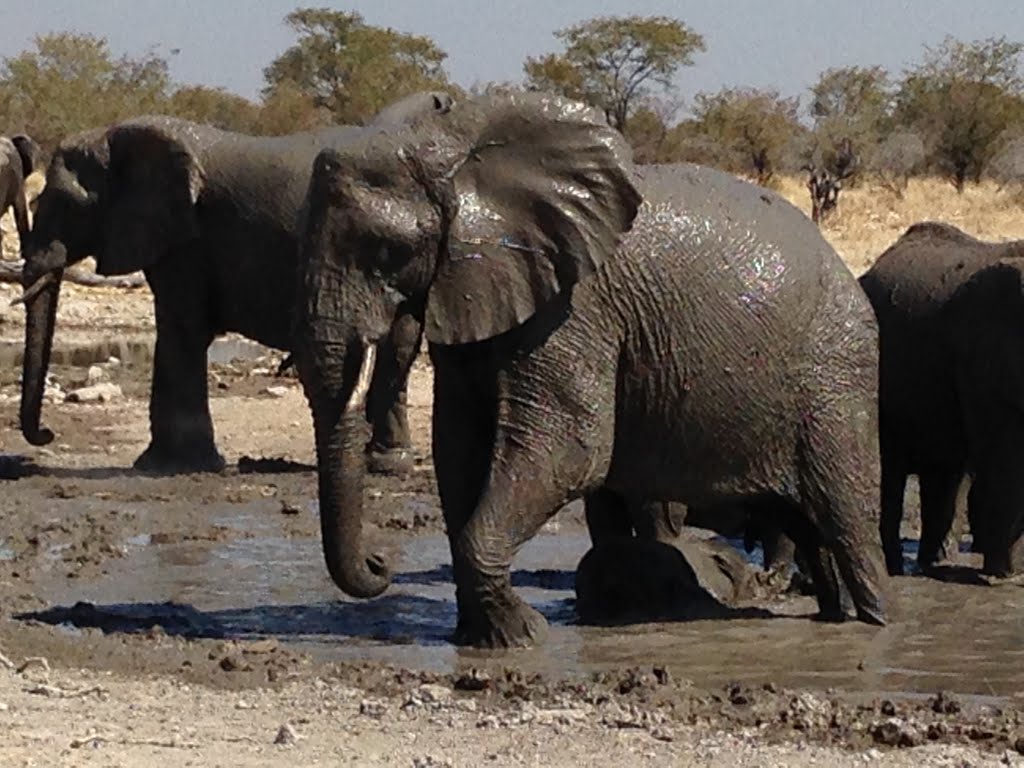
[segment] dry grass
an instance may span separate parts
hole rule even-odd
[[[877,257],[912,224],[927,220],[948,222],[981,239],[998,241],[1024,239],[1024,201],[1011,190],[1000,190],[991,182],[968,186],[960,196],[949,183],[939,178],[912,179],[902,199],[880,186],[869,183],[842,192],[837,209],[822,227],[822,232],[855,274],[859,275],[868,269]],[[810,197],[803,177],[782,177],[772,185],[783,195],[810,216]]]

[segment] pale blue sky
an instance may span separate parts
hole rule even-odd
[[[221,86],[249,97],[256,97],[262,84],[262,69],[295,39],[282,20],[297,4],[359,11],[369,23],[430,36],[448,53],[447,72],[466,87],[477,81],[521,79],[523,58],[558,49],[553,30],[597,15],[660,14],[678,17],[705,36],[708,50],[678,77],[679,94],[688,101],[696,91],[732,86],[776,87],[785,94],[806,97],[806,88],[828,67],[853,64],[879,64],[897,73],[920,57],[923,44],[936,45],[949,33],[967,41],[1000,35],[1024,41],[1024,2],[1020,0],[692,0],[688,2],[662,0],[390,0],[308,0],[8,0],[0,27],[0,56],[10,56],[30,46],[34,35],[67,29],[105,36],[115,54],[140,54],[151,48],[168,57],[176,81]]]

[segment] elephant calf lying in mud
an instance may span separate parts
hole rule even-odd
[[[921,503],[921,535],[918,562],[925,569],[934,564],[955,515],[957,492],[967,470],[973,475],[967,502],[968,517],[976,548],[984,554],[984,572],[1003,577],[1020,569],[1024,552],[1024,419],[1024,241],[993,243],[982,242],[947,224],[924,222],[910,227],[860,279],[875,310],[880,328],[880,430],[882,469],[881,532],[889,573],[903,573],[900,533],[906,479],[911,473],[919,476]]]
[[[157,336],[150,405],[151,443],[134,465],[146,471],[219,471],[225,463],[215,445],[207,392],[207,349],[215,336],[232,330],[276,349],[290,350],[296,268],[298,216],[315,156],[324,147],[340,148],[388,124],[451,108],[447,94],[421,92],[388,107],[368,127],[342,126],[283,137],[251,137],[168,117],[141,117],[104,130],[93,130],[64,140],[50,163],[33,228],[23,243],[27,318],[21,406],[21,430],[34,446],[49,443],[54,434],[40,425],[43,390],[54,332],[55,316],[62,269],[88,256],[96,256],[98,273],[109,275],[143,270],[154,295]],[[412,462],[404,402],[405,377],[420,343],[418,324],[402,311],[397,312],[391,337],[383,347],[369,405],[377,467],[407,470]]]
[[[886,575],[878,539],[879,462],[877,432],[878,339],[875,317],[859,285],[808,218],[776,194],[716,171],[689,165],[633,168],[621,136],[590,108],[543,92],[486,96],[316,157],[302,246],[295,361],[314,416],[323,543],[329,573],[341,589],[353,596],[374,597],[390,584],[388,564],[363,546],[363,400],[375,367],[376,349],[402,305],[421,306],[435,374],[433,457],[453,560],[458,612],[455,642],[486,646],[528,645],[541,635],[545,620],[512,592],[509,569],[516,551],[565,503],[603,488],[620,497],[666,499],[697,506],[747,498],[784,528],[810,566],[822,619],[841,620],[840,578],[863,622],[884,623]]]

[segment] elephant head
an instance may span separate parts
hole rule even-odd
[[[64,267],[99,251],[101,240],[99,221],[100,201],[104,193],[109,155],[104,131],[97,129],[73,136],[61,143],[47,168],[45,188],[38,198],[32,230],[21,247],[24,255],[23,282],[25,289],[22,299],[26,306],[26,331],[23,367],[20,423],[24,438],[33,445],[45,445],[53,439],[53,433],[40,426],[41,405],[53,338],[60,284]]]
[[[18,134],[11,137],[11,141],[17,151],[22,163],[22,172],[23,178],[26,178],[34,172],[40,170],[43,165],[43,153],[41,148],[32,138],[25,134]]]
[[[53,432],[40,426],[41,404],[53,337],[58,296],[63,269],[92,254],[97,260],[96,272],[103,275],[127,274],[148,267],[198,232],[194,207],[198,195],[201,173],[195,151],[186,146],[186,136],[197,127],[187,122],[158,117],[140,119],[105,130],[90,131],[63,142],[48,168],[46,186],[39,198],[34,226],[25,251],[23,278],[27,316],[20,419],[23,436],[33,445],[43,445],[53,440]]]
[[[373,597],[386,589],[391,578],[380,556],[367,556],[362,541],[363,448],[365,441],[362,403],[372,372],[375,344],[387,332],[398,304],[419,308],[429,342],[446,345],[479,342],[515,329],[556,297],[569,293],[578,281],[615,253],[621,233],[629,229],[640,205],[625,141],[595,112],[578,103],[541,93],[494,96],[459,104],[450,113],[372,135],[346,151],[323,150],[316,159],[306,201],[300,246],[300,281],[294,345],[296,364],[314,416],[323,543],[328,570],[336,584],[350,596]]]

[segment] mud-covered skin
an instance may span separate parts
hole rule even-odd
[[[30,230],[29,207],[25,191],[25,180],[37,167],[41,158],[41,150],[31,138],[25,135],[19,135],[12,137],[0,136],[0,216],[9,209],[13,211],[14,220],[21,243]],[[2,234],[0,234],[0,246],[2,246]]]
[[[47,444],[54,436],[40,425],[41,400],[52,340],[61,269],[93,254],[100,274],[121,274],[143,269],[154,295],[157,335],[151,394],[151,443],[134,465],[146,471],[219,471],[225,464],[216,447],[208,405],[206,350],[215,336],[232,330],[276,349],[289,349],[294,296],[297,225],[313,159],[321,148],[343,146],[370,130],[429,111],[449,109],[451,101],[445,94],[419,94],[389,107],[369,128],[337,127],[285,137],[250,137],[167,117],[144,117],[66,139],[55,154],[38,207],[34,230],[26,240],[24,281],[27,288],[48,273],[58,278],[28,303],[21,421],[25,437],[35,445]],[[404,377],[419,344],[410,342],[405,319],[393,343],[382,345],[382,365],[375,383],[373,448],[391,472],[411,470],[410,443],[403,403]]]
[[[976,548],[985,554],[985,571],[1002,576],[1014,571],[1013,545],[1019,538],[1024,517],[1024,484],[1018,468],[1024,463],[1024,434],[1019,419],[1022,354],[1021,332],[1024,310],[1020,287],[1024,248],[1021,242],[989,243],[971,237],[951,225],[927,222],[911,226],[860,280],[877,314],[880,328],[880,430],[883,484],[881,531],[889,573],[903,573],[899,530],[907,475],[917,474],[921,485],[921,542],[918,563],[925,569],[937,562],[955,515],[957,491],[969,470],[974,475],[968,498],[968,513]]]
[[[566,502],[605,487],[625,498],[674,500],[701,505],[742,498],[765,499],[810,565],[823,618],[841,619],[838,579],[842,578],[862,621],[884,623],[884,569],[877,541],[877,327],[871,307],[838,257],[799,211],[769,191],[697,166],[648,167],[634,172],[617,135],[583,106],[539,94],[499,97],[318,157],[310,187],[310,213],[303,245],[297,364],[317,421],[336,433],[333,450],[353,445],[339,414],[354,388],[363,342],[379,338],[391,321],[394,294],[426,303],[424,324],[435,372],[433,456],[453,557],[459,612],[456,643],[498,646],[530,644],[543,632],[544,620],[511,591],[508,567],[517,550]],[[335,452],[320,463],[328,470],[333,513],[356,546],[346,551],[346,535],[324,541],[327,556],[367,564],[355,587],[387,585],[359,545],[360,509],[338,471],[344,456]],[[364,246],[344,253],[331,245],[342,238]]]

